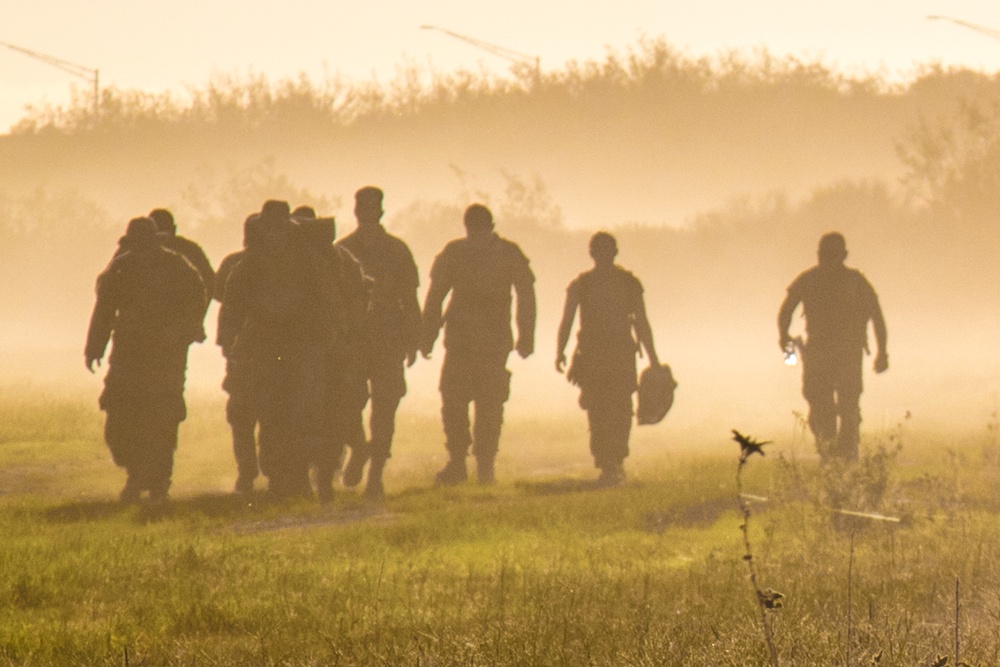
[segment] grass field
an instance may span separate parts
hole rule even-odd
[[[245,503],[228,493],[234,476],[221,402],[194,400],[181,433],[171,511],[161,516],[114,502],[124,475],[113,466],[101,440],[102,417],[91,400],[7,389],[0,399],[0,665],[766,665],[773,662],[747,565],[756,567],[759,586],[782,592],[782,607],[766,612],[774,652],[782,665],[1000,665],[1000,462],[991,431],[953,438],[911,433],[904,422],[890,432],[868,435],[866,460],[852,470],[820,469],[800,428],[790,431],[747,462],[742,474],[743,492],[768,499],[752,501],[745,548],[736,479],[739,450],[726,428],[684,445],[661,442],[670,425],[637,430],[625,488],[594,490],[582,413],[562,421],[513,421],[506,427],[495,487],[432,488],[431,481],[445,459],[436,415],[401,414],[384,506],[368,507],[354,491],[339,492],[332,505]],[[830,511],[837,503],[900,522],[843,516]]]

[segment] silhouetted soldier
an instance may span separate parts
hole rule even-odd
[[[803,394],[809,404],[809,426],[816,438],[818,449],[822,457],[833,456],[854,459],[858,457],[860,414],[859,401],[862,390],[862,364],[864,352],[868,352],[867,323],[872,322],[878,347],[873,369],[879,374],[888,368],[886,326],[876,293],[862,273],[844,265],[847,254],[844,236],[834,232],[822,236],[818,250],[818,265],[804,272],[793,281],[778,314],[779,345],[786,353],[794,349],[795,341],[788,335],[794,309],[801,303],[806,321],[807,340],[803,346]]]
[[[183,256],[198,270],[210,299],[214,292],[214,271],[202,248],[195,242],[187,238],[176,234],[176,224],[172,214],[168,209],[156,208],[149,213],[149,217],[155,221],[163,246]]]
[[[589,247],[595,268],[581,274],[569,284],[557,341],[556,370],[562,374],[566,365],[565,350],[578,308],[580,317],[577,345],[568,374],[569,379],[581,388],[580,405],[587,412],[590,434],[590,448],[596,467],[601,470],[600,485],[614,486],[625,481],[623,462],[630,452],[628,444],[633,414],[632,394],[637,390],[636,354],[640,346],[646,351],[652,368],[659,365],[644,304],[642,284],[634,275],[614,263],[618,251],[615,237],[605,232],[598,232],[592,236]]]
[[[478,482],[485,484],[494,483],[494,461],[497,454],[503,414],[503,406],[509,395],[510,372],[506,368],[507,356],[515,348],[511,325],[512,286],[517,295],[517,352],[523,359],[533,353],[536,312],[533,275],[527,258],[516,244],[495,234],[492,214],[484,205],[474,204],[465,209],[464,220],[467,236],[448,243],[435,260],[431,270],[431,281],[424,305],[422,354],[429,357],[443,322],[445,330],[444,346],[446,350],[439,387],[442,397],[442,412],[449,462],[436,478],[438,484],[456,484],[467,480],[465,460],[471,444],[477,463]],[[469,403],[475,403],[475,426],[470,434]],[[442,303],[450,291],[451,295],[446,314],[442,317]]]
[[[360,339],[360,354],[363,375],[371,397],[370,440],[353,443],[351,456],[343,476],[344,486],[352,487],[360,483],[366,461],[371,459],[365,493],[370,498],[381,498],[383,494],[382,474],[386,461],[390,457],[396,410],[406,391],[404,364],[412,365],[416,358],[420,340],[421,313],[417,293],[419,282],[417,268],[410,250],[402,240],[388,233],[380,223],[383,213],[383,191],[371,186],[359,189],[355,195],[355,215],[358,222],[357,229],[337,243],[347,249],[361,262],[364,273],[372,279],[371,306],[365,318]]]
[[[95,363],[99,366],[109,340],[113,341],[100,406],[106,413],[105,438],[116,464],[126,469],[128,478],[119,498],[126,503],[138,502],[142,491],[148,491],[153,502],[165,502],[170,485],[179,423],[187,416],[183,395],[188,345],[204,339],[202,323],[206,299],[205,288],[197,271],[185,258],[160,246],[154,222],[147,217],[130,220],[123,246],[127,249],[114,259],[97,280],[97,298],[90,324],[85,352],[86,367],[93,373]]]
[[[368,390],[362,366],[363,323],[369,308],[368,281],[357,258],[345,247],[333,244],[336,234],[334,218],[317,218],[312,207],[300,206],[291,213],[323,261],[325,275],[329,285],[323,305],[334,323],[315,362],[324,372],[324,381],[321,418],[310,440],[310,462],[315,466],[317,491],[320,502],[329,503],[332,499],[334,478],[343,465],[344,447],[364,444],[363,410],[368,398]]]
[[[364,290],[359,264],[333,248],[333,220],[315,221],[316,225],[299,225],[291,219],[287,202],[268,201],[262,209],[262,244],[250,247],[228,279],[219,319],[219,340],[223,347],[251,360],[252,388],[259,424],[259,463],[274,498],[312,495],[308,477],[310,464],[329,467],[335,426],[337,390],[333,369],[345,355],[342,342],[354,316],[348,305],[357,299],[350,293]],[[351,286],[344,279],[353,275]],[[329,491],[320,486],[321,495]]]
[[[269,492],[277,499],[311,495],[305,438],[306,420],[310,416],[305,389],[309,384],[307,356],[314,338],[315,324],[309,315],[310,301],[316,299],[314,280],[310,279],[307,262],[303,261],[287,202],[266,201],[261,211],[261,244],[246,248],[243,258],[233,269],[226,282],[224,299],[219,312],[218,341],[228,356],[249,360],[251,393],[259,423],[258,441],[260,470],[268,479]]]
[[[222,387],[229,395],[226,406],[226,416],[231,428],[234,455],[237,465],[237,479],[234,489],[239,493],[247,494],[253,491],[253,484],[259,472],[256,437],[257,419],[252,391],[251,361],[236,354],[233,350],[223,346],[222,350],[226,360],[226,372]],[[220,304],[224,302],[226,282],[233,270],[243,258],[247,248],[261,243],[262,223],[260,216],[255,213],[247,217],[244,223],[243,249],[227,255],[220,264],[214,278],[214,297]],[[222,341],[217,337],[217,343],[222,346]]]

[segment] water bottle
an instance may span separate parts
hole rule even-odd
[[[789,341],[785,346],[784,361],[785,365],[792,366],[797,365],[798,358],[797,360],[796,346],[794,341]]]

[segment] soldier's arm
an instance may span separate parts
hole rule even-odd
[[[426,296],[422,317],[422,333],[420,350],[425,358],[429,358],[443,322],[442,314],[443,302],[451,286],[440,279],[435,279],[432,272],[431,284]]]
[[[565,348],[569,340],[572,327],[579,304],[579,297],[574,282],[567,290],[566,298],[561,321],[559,326],[557,340],[557,350],[555,366],[557,372],[561,373],[564,371],[566,362]]]
[[[196,269],[187,263],[185,267],[184,276],[186,283],[186,296],[189,310],[190,328],[185,343],[196,342],[203,342],[206,338],[204,326],[204,320],[210,299],[210,293],[201,276]]]
[[[793,314],[800,302],[800,298],[796,296],[794,291],[790,288],[786,296],[779,309],[777,321],[779,334],[779,347],[784,352],[792,339],[789,335],[789,330]]]
[[[117,309],[113,295],[112,283],[113,279],[109,274],[105,273],[98,278],[96,290],[97,294],[94,308],[90,322],[85,347],[85,363],[89,371],[93,373],[95,363],[100,367],[100,362],[103,357],[113,329],[115,314]]]
[[[213,278],[212,290],[211,297],[220,303],[224,300],[226,282],[234,267],[241,257],[238,253],[234,253],[224,258]]]
[[[526,358],[534,352],[534,338],[536,319],[536,300],[534,286],[535,278],[529,267],[527,258],[522,255],[523,261],[523,266],[514,283],[514,288],[517,300],[516,313],[518,336],[516,347],[517,352],[522,358]]]
[[[217,336],[216,342],[222,348],[223,354],[228,357],[229,351],[243,327],[249,310],[250,296],[251,287],[249,283],[251,275],[246,261],[242,261],[234,267],[227,280],[225,298],[221,305],[218,315]]]
[[[421,345],[421,310],[415,286],[404,298],[402,303],[405,333],[405,341],[407,353],[407,363],[412,366],[415,361]]]
[[[655,349],[652,332],[641,293],[638,298],[634,315],[634,325],[638,341],[641,346],[645,350],[650,362],[650,366],[659,366],[658,356]]]
[[[884,372],[888,367],[887,338],[887,330],[882,310],[878,298],[872,290],[873,304],[871,318],[875,334],[877,349],[874,365],[875,371],[879,373]]]
[[[208,295],[212,295],[214,291],[215,272],[210,262],[201,247],[192,242],[194,247],[191,260],[195,268],[198,272],[203,282],[206,291]]]
[[[411,254],[407,251],[408,261],[407,270],[408,278],[400,296],[400,304],[403,314],[404,340],[406,347],[408,365],[413,365],[421,345],[421,310],[417,291],[419,284],[419,280],[417,268]]]

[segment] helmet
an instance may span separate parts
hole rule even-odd
[[[673,376],[670,366],[665,363],[658,366],[650,366],[642,372],[639,382],[638,393],[637,424],[642,425],[650,425],[658,423],[665,417],[673,404],[675,389],[678,385]]]
[[[162,208],[156,208],[149,212],[148,217],[152,219],[156,225],[158,232],[170,234],[176,230],[176,226],[173,215],[169,210]]]

